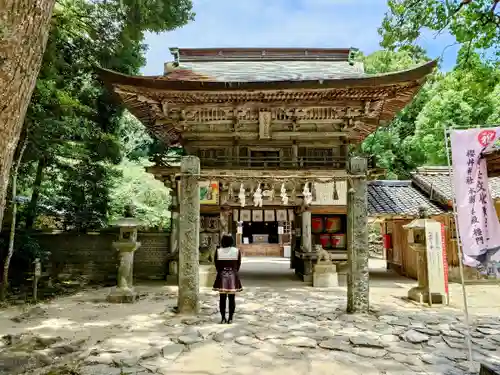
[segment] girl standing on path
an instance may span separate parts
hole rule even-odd
[[[213,290],[220,292],[220,298],[219,305],[221,317],[221,324],[226,323],[231,324],[235,310],[235,293],[242,291],[242,286],[238,274],[241,264],[241,254],[238,248],[233,246],[234,242],[232,236],[226,234],[222,236],[221,243],[221,247],[216,250],[214,260],[217,273],[216,279],[213,286]],[[229,316],[226,321],[226,301],[229,300]]]

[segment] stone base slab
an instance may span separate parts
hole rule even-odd
[[[339,285],[338,278],[337,269],[336,265],[332,264],[323,264],[319,263],[314,266],[313,279],[313,287],[325,288],[326,287],[336,287]]]
[[[408,298],[419,303],[424,304],[429,303],[429,294],[427,290],[419,287],[413,287],[408,292]],[[439,304],[446,305],[448,304],[447,295],[438,293],[432,293],[432,304]]]
[[[132,289],[124,289],[116,287],[110,291],[110,292],[106,299],[108,302],[115,303],[134,303],[138,298],[138,294]]]
[[[307,283],[311,284],[313,280],[313,275],[311,274],[304,274],[300,272],[298,272],[295,268],[295,273],[299,278],[301,280],[306,283]]]
[[[178,275],[172,275],[170,274],[166,276],[166,280],[168,284],[178,284]]]
[[[216,278],[217,273],[216,269],[214,265],[200,265],[199,268],[199,283],[200,287],[203,287],[212,288]]]

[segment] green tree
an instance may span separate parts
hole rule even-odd
[[[31,130],[34,136],[29,141],[27,153],[32,164],[37,163],[35,183],[41,187],[44,173],[54,162],[54,156],[74,149],[73,145],[90,143],[95,150],[101,140],[110,141],[109,134],[115,134],[121,111],[111,100],[111,96],[94,77],[93,70],[96,65],[134,75],[143,63],[144,46],[142,40],[146,31],[158,32],[172,30],[185,24],[194,17],[191,0],[110,0],[103,2],[90,2],[83,0],[59,0],[53,10],[54,1],[38,2],[36,6],[28,2],[21,7],[8,0],[5,8],[1,6],[0,15],[6,12],[0,33],[0,47],[7,52],[0,61],[0,76],[9,78],[0,82],[0,86],[5,83],[0,98],[2,133],[2,151],[0,167],[0,222],[3,214],[6,188],[14,147],[17,142],[47,39],[50,24],[49,46],[43,57],[42,70],[36,85],[34,98],[28,110]],[[32,219],[40,191],[33,186],[33,203],[30,209]],[[21,172],[32,169],[22,165]],[[13,27],[13,25],[24,25],[28,27]],[[16,73],[18,68],[24,73]],[[69,141],[72,147],[66,147]]]
[[[492,51],[497,57],[500,52],[500,16],[498,0],[388,0],[389,10],[386,14],[379,30],[382,40],[381,45],[385,48],[393,49],[414,44],[425,30],[429,30],[437,35],[446,31],[456,38],[457,43],[467,46],[469,52],[479,49]]]
[[[30,188],[32,199],[27,211],[26,225],[33,225],[39,198],[66,213],[68,225],[81,228],[105,225],[109,209],[108,196],[117,172],[109,165],[119,163],[123,153],[131,158],[144,156],[151,142],[130,115],[122,116],[122,109],[94,75],[94,68],[98,65],[128,74],[137,74],[144,63],[144,52],[146,47],[142,43],[144,30],[157,31],[171,30],[184,24],[193,17],[190,0],[167,1],[157,0],[146,4],[139,1],[125,1],[89,2],[81,0],[61,0],[56,7],[52,19],[53,25],[38,81],[28,113],[31,131],[27,153],[27,162],[23,170],[30,174],[25,178],[33,184]],[[131,133],[124,148],[120,143],[124,132]],[[132,151],[130,142],[137,142],[137,134],[141,138]],[[44,179],[49,179],[49,183],[44,183]]]
[[[412,170],[423,162],[425,158],[420,149],[407,140],[415,133],[415,122],[417,115],[428,99],[428,89],[425,85],[413,101],[404,109],[400,112],[390,124],[381,127],[363,142],[361,149],[364,153],[374,156],[378,167],[386,169],[388,178],[392,179],[401,178],[407,178]],[[429,60],[421,48],[406,48],[396,52],[385,50],[377,51],[367,56],[358,57],[365,65],[365,71],[370,74],[394,72],[407,69]]]
[[[486,125],[495,121],[498,111],[498,86],[500,82],[500,73],[496,64],[483,62],[478,54],[471,53],[464,47],[459,54],[458,65],[441,80],[433,84],[428,93],[429,99],[416,118],[416,133],[409,141],[422,150],[425,156],[425,164],[444,165],[447,161],[444,138],[444,132],[446,128],[467,128]]]
[[[168,189],[164,186],[162,182],[155,180],[153,175],[146,172],[144,168],[148,163],[144,159],[134,161],[124,160],[118,168],[121,172],[120,178],[115,181],[115,184],[110,196],[110,219],[116,219],[122,216],[125,208],[128,204],[132,204],[136,210],[136,217],[142,221],[146,227],[162,230],[167,230],[170,226],[170,197]]]

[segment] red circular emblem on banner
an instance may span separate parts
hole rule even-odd
[[[478,140],[482,147],[483,146],[484,147],[490,144],[495,139],[496,133],[494,130],[485,130],[481,132],[480,132],[478,136]]]

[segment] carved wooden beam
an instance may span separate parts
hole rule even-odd
[[[284,132],[272,132],[268,139],[277,141],[294,139],[299,140],[320,140],[326,138],[343,138],[348,137],[349,133],[345,132],[298,132],[286,131]],[[213,132],[209,133],[193,133],[189,132],[182,135],[183,139],[187,141],[197,140],[199,141],[204,140],[231,139],[236,138],[242,140],[259,140],[259,133],[251,132],[225,133],[217,133]]]

